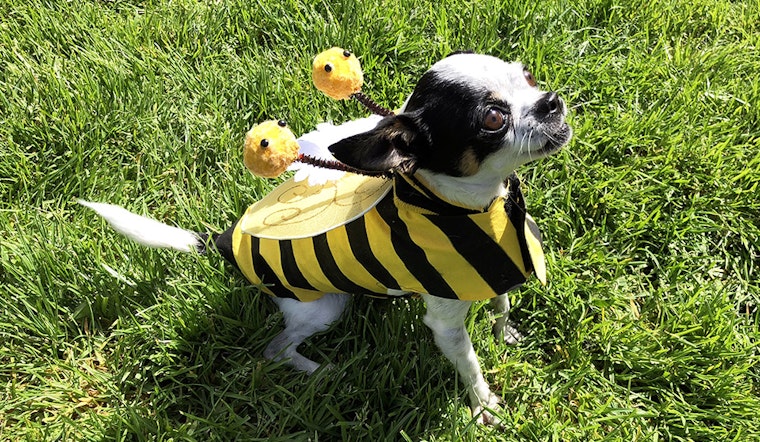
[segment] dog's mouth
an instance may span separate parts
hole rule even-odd
[[[572,130],[566,122],[562,122],[556,130],[549,131],[545,131],[544,134],[546,141],[537,152],[540,154],[545,155],[549,155],[559,151],[562,147],[568,143],[572,135]]]

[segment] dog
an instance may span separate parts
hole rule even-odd
[[[487,298],[498,316],[494,331],[498,339],[512,344],[521,336],[507,321],[510,305],[506,292],[522,284],[539,263],[527,243],[541,238],[531,228],[514,170],[523,164],[555,153],[570,141],[573,132],[566,121],[567,107],[557,93],[540,91],[533,76],[522,64],[475,53],[455,53],[434,64],[421,78],[397,115],[384,116],[373,129],[344,138],[328,147],[336,159],[358,170],[392,174],[393,190],[363,216],[344,225],[341,232],[327,232],[312,238],[282,242],[257,238],[240,231],[239,222],[221,234],[209,236],[169,226],[112,205],[79,201],[97,212],[119,232],[144,245],[176,249],[184,252],[204,251],[209,243],[251,280],[268,292],[283,314],[285,328],[267,347],[263,355],[270,360],[284,360],[297,369],[311,374],[321,365],[300,354],[296,348],[308,337],[326,330],[340,317],[351,294],[382,294],[393,296],[417,292],[427,305],[424,323],[432,330],[435,342],[459,372],[469,394],[471,410],[481,423],[497,424],[498,398],[486,383],[465,325],[465,317],[473,301]],[[297,248],[310,250],[312,265],[298,265]],[[357,241],[340,245],[340,239],[359,236]],[[371,256],[389,249],[392,256]],[[374,225],[385,233],[376,235]],[[506,228],[513,232],[507,239]]]

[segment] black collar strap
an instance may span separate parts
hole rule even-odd
[[[414,175],[396,173],[394,177],[394,190],[395,196],[400,202],[420,209],[424,212],[448,216],[465,215],[482,213],[488,210],[493,201],[481,210],[474,209],[460,206],[439,196]],[[519,178],[514,173],[509,176],[505,182],[508,190],[505,205],[510,216],[512,211],[516,211],[515,216],[524,218],[525,210],[525,202],[521,191]]]

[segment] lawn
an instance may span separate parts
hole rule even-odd
[[[0,0],[0,441],[92,440],[219,441],[285,440],[760,441],[760,281],[760,4],[756,1],[686,1],[553,0],[544,2],[444,1],[147,0]],[[282,325],[273,305],[216,256],[197,256],[145,249],[118,236],[74,200],[78,198],[115,203],[189,229],[219,232],[278,182],[251,177],[242,164],[242,141],[247,128],[264,119],[286,118],[297,134],[325,121],[341,122],[367,114],[356,103],[330,101],[310,85],[312,56],[335,44],[356,52],[365,68],[365,92],[385,107],[398,108],[429,65],[454,50],[470,49],[527,64],[545,90],[556,90],[568,101],[575,138],[559,155],[520,168],[529,208],[544,234],[549,282],[544,288],[535,279],[512,295],[514,321],[525,338],[515,347],[496,343],[490,333],[492,318],[484,306],[474,307],[467,324],[489,383],[504,399],[503,428],[480,427],[472,421],[462,387],[420,320],[425,307],[416,300],[375,301],[357,297],[340,323],[303,346],[305,355],[336,366],[309,377],[262,358],[262,350]]]

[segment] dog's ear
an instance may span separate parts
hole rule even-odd
[[[457,50],[447,54],[445,58],[447,58],[454,55],[463,54],[475,54],[475,51],[473,50]]]
[[[334,144],[329,147],[330,152],[340,161],[355,168],[366,171],[376,171],[380,172],[393,170],[405,173],[415,171],[420,154],[429,148],[430,144],[427,134],[416,115],[408,114],[392,115],[381,120],[375,128],[369,131],[349,137]]]

